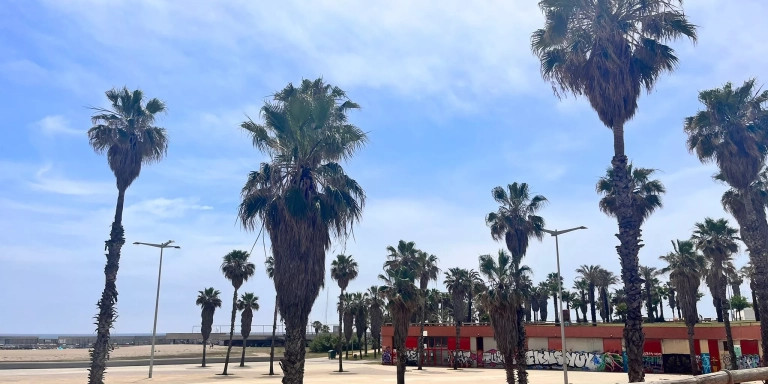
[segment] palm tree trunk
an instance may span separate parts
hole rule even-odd
[[[653,301],[651,295],[651,285],[650,287],[651,282],[647,281],[646,280],[645,286],[646,300],[647,312],[648,322],[650,323],[654,323],[653,306]]]
[[[409,313],[403,308],[395,306],[392,309],[394,332],[394,336],[393,340],[394,346],[397,352],[397,371],[396,369],[397,384],[405,384],[405,374],[407,359],[407,352],[405,346],[409,325]]]
[[[694,327],[695,323],[688,323],[687,326],[688,339],[690,359],[691,371],[693,375],[699,375],[700,373],[698,369],[698,365],[696,359],[695,349],[694,344]]]
[[[713,298],[713,304],[715,308],[716,314],[716,318],[717,322],[723,322],[723,306],[721,301],[718,297],[717,299]]]
[[[306,328],[308,321],[308,317],[300,318],[296,318],[284,313],[283,318],[285,322],[285,351],[283,359],[279,362],[284,374],[282,382],[285,384],[299,384],[303,383],[303,376],[305,363],[306,345]]]
[[[621,274],[627,299],[627,314],[623,334],[627,350],[628,364],[628,377],[630,382],[640,382],[644,380],[643,362],[642,358],[644,341],[644,334],[642,328],[642,315],[641,311],[642,303],[641,279],[639,275],[639,264],[638,253],[640,248],[641,226],[640,218],[635,217],[632,201],[632,191],[627,170],[627,158],[624,153],[623,125],[613,126],[614,136],[614,146],[615,154],[612,160],[613,173],[612,182],[616,197],[617,209],[616,215],[619,229],[618,237],[621,243],[617,248],[621,265]]]
[[[528,375],[526,369],[526,337],[525,325],[522,318],[521,309],[518,309],[516,321],[517,325],[517,343],[515,353],[515,359],[517,374],[518,384],[528,384]],[[509,372],[506,377],[509,381]]]
[[[754,268],[754,279],[758,305],[755,309],[762,314],[768,313],[768,224],[764,207],[758,195],[750,189],[739,191],[746,211],[746,217],[736,214],[736,218],[741,228],[742,239],[747,246],[751,262]],[[764,316],[760,319],[762,356],[768,356],[768,316]],[[768,359],[761,359],[761,365],[766,366]]]
[[[368,332],[366,331],[364,331],[364,337],[365,353],[365,357],[369,356],[368,355],[368,343],[367,338]]]
[[[590,305],[590,310],[592,322],[592,326],[597,326],[596,317],[596,311],[595,293],[594,291],[595,289],[594,285],[590,283],[588,296]]]
[[[608,297],[608,294],[607,287],[602,287],[601,289],[602,293],[603,307],[606,314],[606,316],[604,319],[604,323],[610,323],[610,319],[611,315]]]
[[[420,323],[420,331],[418,339],[418,370],[422,370],[422,364],[424,353],[424,339],[423,337],[425,324],[426,310],[426,299],[424,299],[422,303],[422,307]],[[426,298],[426,293],[424,293],[424,297]]]
[[[100,299],[97,304],[99,312],[96,316],[97,320],[97,338],[91,350],[91,363],[89,371],[89,384],[103,384],[103,380],[110,349],[109,347],[110,331],[116,316],[115,304],[117,300],[116,280],[119,266],[121,248],[125,242],[122,218],[125,194],[125,188],[119,188],[114,220],[111,227],[110,239],[105,242],[106,258],[106,265],[104,270],[105,278],[105,285]]]
[[[247,343],[247,338],[243,338],[242,354],[241,355],[240,367],[244,367],[245,365],[245,355]]]
[[[660,313],[660,318],[663,319],[664,319],[665,315],[664,316],[663,305],[663,299],[660,299],[660,305],[659,303]]]
[[[755,315],[755,319],[756,321],[760,321],[760,315],[759,306],[757,302],[756,295],[756,289],[755,282],[754,278],[750,278],[750,286],[752,303],[752,307],[754,311]]]
[[[204,339],[203,342],[203,352],[202,363],[202,367],[206,367],[206,355],[207,343],[207,339]]]
[[[237,289],[235,289],[233,299],[233,306],[231,316],[231,325],[229,339],[225,361],[224,371],[223,369],[222,375],[227,375],[228,364],[232,347],[233,338],[236,316],[236,312],[237,306],[236,308],[237,296]]]
[[[339,368],[338,372],[343,372],[342,353],[342,344],[343,336],[342,332],[343,324],[343,297],[344,291],[342,288],[339,298],[339,339],[337,347],[338,353],[338,358]]]
[[[458,369],[458,357],[460,342],[460,332],[461,322],[457,320],[456,323],[456,328],[455,345],[454,354],[453,369],[456,370]]]
[[[273,319],[273,326],[270,347],[269,375],[274,375],[273,365],[274,359],[274,353],[276,333],[277,321],[278,309],[277,302],[277,298],[276,296],[275,305]]]
[[[560,323],[560,319],[558,307],[558,297],[557,293],[554,293],[553,296],[553,303],[554,309],[555,323],[558,324]]]
[[[724,298],[726,295],[726,285],[725,276],[720,276],[720,285],[717,290],[719,306],[722,313],[720,314],[724,321],[726,336],[726,348],[730,358],[731,367],[725,368],[734,370],[737,369],[737,359],[733,342],[733,337],[731,328],[730,319],[727,313],[725,313]]]

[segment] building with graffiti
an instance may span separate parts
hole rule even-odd
[[[564,362],[570,369],[579,370],[621,372],[626,370],[626,355],[624,351],[622,338],[623,324],[572,325],[566,326],[566,351],[563,355],[559,328],[551,324],[530,324],[526,326],[527,340],[526,361],[529,369],[561,369]],[[428,366],[452,366],[454,359],[458,359],[458,366],[466,367],[502,368],[504,360],[497,348],[492,329],[489,324],[463,324],[457,346],[455,335],[455,327],[450,325],[427,325],[425,329],[423,365]],[[649,373],[690,373],[690,357],[685,324],[680,322],[643,324],[645,334],[644,355],[645,371]],[[725,346],[725,331],[722,323],[702,322],[695,327],[694,342],[697,362],[704,373],[716,372],[728,366],[730,359]],[[737,322],[731,324],[739,368],[757,367],[760,363],[760,325],[755,322]],[[397,361],[398,357],[393,344],[393,329],[391,325],[385,325],[382,330],[382,344],[388,352],[382,359],[383,364],[391,364]],[[406,343],[408,363],[414,365],[418,362],[417,349],[419,326],[410,326]]]

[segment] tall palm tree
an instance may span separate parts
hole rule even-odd
[[[405,358],[407,352],[405,344],[408,332],[409,320],[418,307],[421,300],[420,296],[420,292],[414,283],[417,277],[413,270],[403,265],[394,265],[385,266],[385,273],[379,275],[379,279],[385,283],[379,289],[380,294],[387,299],[387,308],[392,317],[394,332],[393,343],[397,353],[397,384],[405,384],[404,376],[407,359]]]
[[[539,240],[543,239],[545,220],[537,214],[547,203],[546,197],[539,195],[531,196],[528,184],[514,182],[505,188],[498,186],[492,189],[492,196],[499,206],[495,212],[489,213],[486,217],[486,225],[490,227],[491,237],[495,240],[504,240],[505,244],[511,255],[513,260],[522,260],[527,251],[530,239],[534,238]],[[527,384],[526,364],[518,364],[518,383]],[[521,335],[519,341],[521,345],[525,345],[524,316],[517,316],[518,328]],[[538,308],[546,313],[546,308],[542,309],[540,304]]]
[[[698,314],[696,305],[698,300],[698,288],[705,271],[706,265],[704,257],[696,251],[694,242],[688,240],[682,241],[672,241],[673,251],[659,258],[669,264],[660,271],[669,274],[671,282],[679,293],[679,302],[688,331],[688,341],[692,373],[696,375],[700,374],[696,360],[694,341],[694,327],[698,320]]]
[[[387,246],[387,259],[384,266],[386,268],[396,269],[400,266],[406,266],[413,269],[417,268],[416,260],[419,250],[415,248],[415,243],[412,241],[407,242],[403,240],[399,240],[397,247]]]
[[[367,290],[370,298],[370,321],[372,344],[375,359],[377,355],[377,351],[380,347],[381,328],[383,323],[383,317],[381,296],[378,286],[372,286]]]
[[[238,290],[242,285],[246,281],[255,273],[255,265],[249,261],[250,253],[240,250],[233,250],[224,256],[221,266],[221,270],[224,275],[231,283],[234,289],[231,318],[231,325],[228,345],[224,369],[221,375],[227,375],[228,364],[231,351],[234,331],[237,307],[237,296]]]
[[[588,284],[588,301],[589,299],[591,317],[593,326],[597,326],[596,315],[595,287],[596,288],[599,277],[601,267],[594,265],[582,265],[575,271],[581,275],[582,280]]]
[[[675,315],[675,308],[677,307],[676,296],[676,291],[672,283],[665,283],[664,286],[667,292],[668,303],[672,311],[672,316],[674,319]],[[678,318],[681,317],[679,314],[680,309],[678,307]]]
[[[634,214],[642,223],[655,211],[663,206],[661,197],[666,191],[663,185],[658,179],[650,179],[657,170],[646,168],[633,168],[633,164],[628,164],[626,171],[629,176],[630,180],[629,186],[632,192],[631,197]],[[614,169],[609,167],[606,171],[606,175],[600,178],[596,185],[596,190],[599,194],[604,195],[599,202],[600,209],[603,213],[616,218],[619,210],[616,190],[613,183],[614,175]]]
[[[339,304],[339,339],[337,347],[339,358],[339,372],[343,372],[342,353],[342,336],[344,308],[345,291],[350,281],[355,279],[358,274],[358,264],[351,255],[338,254],[335,260],[332,261],[331,268],[331,278],[337,282],[340,288]]]
[[[517,317],[522,303],[522,296],[519,292],[512,272],[515,268],[514,264],[518,264],[517,271],[520,275],[531,272],[529,267],[520,264],[520,259],[513,261],[511,256],[502,249],[498,253],[495,259],[492,255],[479,255],[479,267],[480,273],[487,278],[487,287],[480,296],[482,303],[489,313],[497,345],[504,359],[507,383],[515,384],[515,372],[520,364],[517,352],[519,342],[518,323]]]
[[[726,297],[727,283],[726,269],[731,265],[732,255],[738,251],[738,243],[737,230],[729,225],[728,221],[723,218],[716,220],[708,217],[702,222],[697,222],[691,240],[695,243],[696,249],[702,252],[707,261],[707,267],[705,275],[706,282],[717,305],[718,317],[724,321],[726,333],[726,347],[731,359],[731,369],[737,369],[736,362],[736,356],[728,313],[723,309],[729,305]]]
[[[653,288],[658,282],[657,276],[661,275],[661,271],[654,267],[640,266],[639,268],[640,274],[644,281],[644,289],[645,295],[648,320],[650,323],[654,323],[653,306]]]
[[[366,142],[366,133],[347,121],[347,112],[360,107],[348,99],[344,91],[318,80],[303,80],[299,88],[289,84],[261,108],[264,125],[250,121],[244,122],[241,126],[251,134],[254,146],[269,155],[269,162],[262,163],[258,171],[251,172],[243,189],[239,215],[243,228],[254,230],[263,225],[269,235],[275,266],[274,282],[278,298],[278,308],[286,326],[285,351],[281,364],[285,384],[296,384],[302,382],[305,359],[306,331],[310,311],[324,281],[325,271],[325,254],[331,244],[332,235],[338,239],[346,239],[351,232],[353,224],[361,218],[365,197],[364,189],[345,173],[339,161],[350,159]]]
[[[723,206],[736,218],[741,230],[741,237],[747,247],[751,262],[754,267],[759,309],[762,314],[768,312],[768,222],[766,222],[765,199],[762,189],[755,186],[760,184],[760,172],[765,163],[765,156],[768,151],[768,110],[765,108],[768,102],[768,91],[761,92],[755,89],[754,78],[735,88],[729,82],[721,88],[699,92],[699,100],[704,104],[705,109],[686,119],[684,129],[688,136],[688,148],[703,162],[715,162],[720,170],[717,178],[726,182],[732,188],[723,197]],[[762,332],[761,337],[763,354],[768,354],[768,332]],[[762,317],[761,324],[762,329],[768,329],[768,318]]]
[[[242,294],[240,299],[237,302],[237,309],[241,311],[241,335],[243,339],[243,344],[240,367],[245,367],[245,353],[247,345],[247,340],[250,334],[253,317],[253,311],[259,311],[258,296],[253,295],[255,293],[247,292]]]
[[[451,297],[453,306],[453,314],[456,331],[453,370],[458,369],[458,355],[460,348],[460,331],[462,322],[466,321],[466,311],[465,307],[470,291],[472,287],[472,283],[469,270],[462,268],[454,267],[445,272],[445,278],[444,283]]]
[[[423,337],[426,318],[426,304],[428,284],[432,280],[437,280],[440,270],[437,265],[438,259],[436,256],[423,251],[418,251],[416,254],[417,275],[419,280],[419,287],[421,291],[422,302],[421,305],[420,330],[418,344],[418,370],[422,369],[423,358],[424,354]]]
[[[115,177],[118,194],[114,220],[111,227],[109,240],[105,241],[106,258],[104,290],[97,304],[98,312],[96,316],[97,338],[90,352],[91,358],[89,377],[89,384],[102,384],[110,349],[109,345],[110,331],[116,318],[117,287],[116,282],[122,246],[125,242],[122,218],[126,190],[139,175],[143,165],[158,162],[164,157],[167,151],[168,140],[166,130],[154,125],[156,115],[166,111],[165,103],[155,98],[144,101],[144,93],[140,90],[131,91],[125,88],[108,90],[105,94],[112,108],[94,108],[95,113],[91,118],[93,126],[88,132],[89,144],[98,154],[106,153],[108,164]]]
[[[270,354],[269,375],[272,376],[274,375],[273,363],[274,361],[274,351],[276,335],[277,323],[278,310],[277,299],[277,294],[275,300],[275,304],[273,316],[273,323],[271,339],[270,346]],[[274,257],[270,255],[265,260],[265,271],[270,280],[274,280],[275,271],[274,268]]]
[[[650,91],[661,73],[673,70],[678,60],[668,42],[684,36],[696,40],[695,26],[688,22],[680,6],[681,0],[607,0],[603,1],[583,0],[539,0],[539,6],[545,15],[546,21],[544,28],[534,31],[531,40],[532,51],[540,58],[542,77],[556,84],[562,92],[586,96],[602,123],[613,132],[614,155],[611,162],[614,171],[612,175],[616,201],[620,245],[617,249],[621,262],[622,277],[628,297],[628,311],[624,331],[629,363],[628,377],[630,382],[644,381],[642,350],[644,342],[641,308],[642,304],[638,266],[642,218],[636,216],[624,140],[624,124],[634,116],[642,87]]]
[[[206,367],[206,353],[207,343],[211,333],[215,309],[221,307],[222,302],[219,296],[221,292],[211,287],[200,291],[196,300],[196,305],[201,306],[201,331],[203,339],[203,348],[202,367]]]

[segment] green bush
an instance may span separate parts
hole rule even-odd
[[[336,349],[338,341],[338,334],[333,334],[327,333],[325,334],[319,334],[312,340],[308,346],[310,351],[318,353],[325,352]],[[358,350],[360,345],[355,334],[353,336],[349,344],[351,345],[350,350]],[[346,350],[347,346],[343,345],[341,349]],[[343,343],[344,345],[346,340],[343,339]]]

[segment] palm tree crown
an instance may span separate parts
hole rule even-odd
[[[657,209],[662,207],[661,195],[667,191],[659,180],[651,180],[650,178],[657,170],[646,168],[633,168],[632,164],[627,164],[627,174],[630,175],[630,187],[632,191],[632,204],[636,217],[644,221]],[[596,186],[596,191],[604,196],[599,203],[600,210],[604,213],[610,216],[616,217],[618,208],[617,205],[617,198],[613,181],[614,177],[613,172],[613,168],[609,167],[606,172],[605,176],[600,178]]]
[[[768,90],[758,93],[755,89],[755,79],[747,81],[740,87],[734,89],[732,83],[726,83],[723,88],[703,91],[698,95],[706,110],[699,111],[696,115],[686,118],[684,128],[688,136],[687,142],[689,150],[694,152],[702,162],[714,161],[720,169],[722,178],[734,188],[745,189],[756,180],[764,162],[764,157],[768,148],[768,111],[764,108],[768,100]]]
[[[166,111],[165,103],[155,97],[144,102],[144,96],[141,90],[130,91],[124,87],[120,89],[111,89],[105,93],[111,104],[111,109],[99,108],[93,108],[97,113],[92,116],[93,127],[89,129],[88,133],[90,144],[94,150],[100,153],[106,152],[109,165],[117,180],[118,189],[125,190],[139,176],[142,164],[152,163],[161,160],[166,154],[168,142],[166,129],[154,126],[156,114]]]
[[[496,240],[504,240],[507,247],[513,256],[521,257],[525,255],[531,237],[541,240],[543,236],[544,219],[536,214],[548,202],[544,196],[538,195],[531,197],[527,183],[520,183],[516,182],[508,185],[506,190],[498,185],[492,191],[492,195],[495,201],[500,205],[496,212],[489,213],[486,218],[486,224],[490,227],[492,238]]]
[[[331,275],[332,279],[337,281],[342,291],[345,291],[350,281],[355,279],[358,274],[358,264],[352,257],[352,255],[347,255],[339,254],[336,259],[332,261],[331,268]]]
[[[240,250],[233,250],[224,256],[221,266],[222,272],[227,279],[230,280],[236,291],[238,289],[242,286],[243,282],[248,280],[255,272],[255,265],[248,261],[250,255],[248,252]]]
[[[687,21],[676,0],[608,0],[604,1],[582,0],[539,0],[539,6],[546,16],[545,27],[534,32],[531,38],[532,51],[540,58],[542,77],[556,83],[562,91],[579,95],[585,95],[603,123],[609,128],[613,128],[632,118],[637,108],[637,100],[642,87],[650,91],[661,73],[673,70],[678,61],[673,49],[664,43],[685,36],[696,40],[695,26]]]

